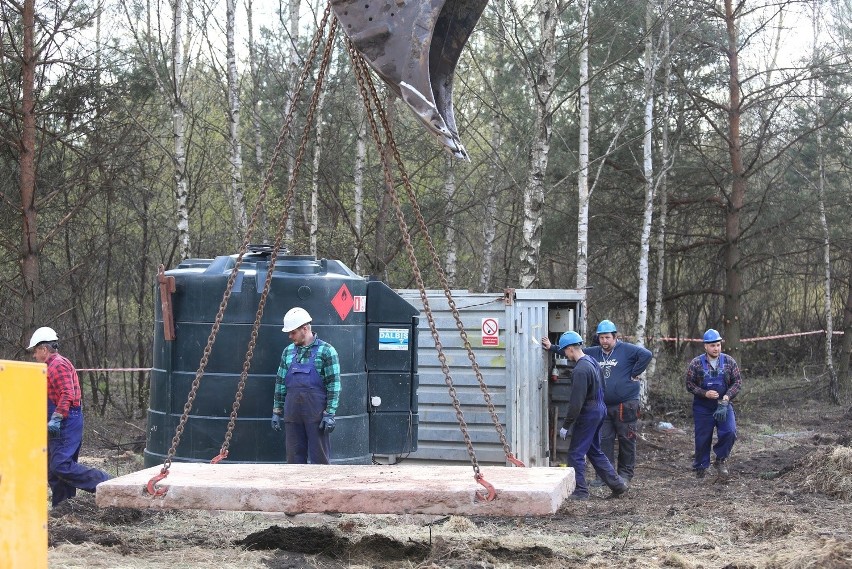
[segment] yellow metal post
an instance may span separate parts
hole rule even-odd
[[[42,364],[0,360],[0,454],[0,567],[47,569],[47,451],[46,410],[46,366]]]

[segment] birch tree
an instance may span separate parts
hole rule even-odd
[[[578,153],[578,211],[577,226],[578,236],[576,288],[584,292],[588,287],[588,246],[590,191],[589,186],[589,142],[590,118],[589,39],[590,0],[581,0],[581,24],[579,59],[579,130]],[[581,313],[581,330],[585,333],[588,329],[588,311],[584,309]]]
[[[299,40],[300,0],[289,0],[288,9],[289,25],[286,36],[289,49],[289,55],[287,59],[287,64],[290,88],[289,87],[283,116],[287,116],[290,112],[300,67],[299,62],[298,44]],[[296,200],[292,200],[288,214],[285,229],[285,240],[288,244],[294,241],[294,219],[297,206]],[[287,143],[289,148],[288,154],[288,179],[292,178],[295,168],[295,138],[292,133],[297,131],[292,125]]]
[[[660,173],[659,186],[659,209],[656,254],[657,269],[655,281],[655,296],[652,332],[654,340],[652,350],[653,357],[646,371],[645,391],[646,395],[650,387],[649,382],[654,378],[657,360],[662,346],[661,337],[662,333],[663,296],[665,277],[666,253],[666,233],[668,217],[668,173],[670,166],[669,127],[671,106],[669,98],[671,71],[671,55],[669,8],[669,0],[663,0],[663,19],[661,35],[663,46],[668,46],[660,61],[663,67],[663,82],[661,96],[663,103],[661,120],[660,145],[660,152],[663,169]],[[647,400],[642,402],[647,405]]]
[[[454,160],[450,155],[445,158],[447,162],[446,177],[444,185],[444,191],[446,200],[445,213],[445,240],[446,244],[445,263],[444,271],[447,281],[452,288],[455,284],[456,278],[457,247],[456,242],[454,217],[455,215],[455,203],[456,184],[455,177]]]
[[[814,117],[814,123],[816,130],[816,152],[817,164],[816,181],[817,185],[819,217],[823,240],[823,247],[824,297],[823,301],[825,325],[825,364],[829,379],[829,397],[832,403],[839,404],[838,380],[833,361],[833,321],[832,298],[831,242],[829,227],[826,215],[825,198],[825,165],[823,153],[823,143],[820,113],[821,106],[819,84],[817,78],[812,78],[810,84]],[[819,60],[820,23],[822,18],[819,0],[812,0],[812,24],[813,32],[812,63],[815,68],[818,64]]]
[[[482,255],[478,290],[482,292],[489,291],[493,272],[494,254],[494,248],[496,237],[498,185],[500,178],[500,156],[499,151],[503,141],[503,119],[500,109],[502,86],[504,77],[503,70],[505,63],[505,4],[504,0],[500,0],[492,4],[495,8],[495,17],[496,27],[494,45],[493,86],[495,105],[492,116],[489,151],[489,163],[486,175],[486,193],[482,228]]]
[[[354,227],[355,236],[354,247],[355,269],[356,273],[361,274],[363,266],[363,226],[364,204],[364,175],[366,162],[367,144],[367,121],[365,104],[359,99],[356,103],[357,115],[356,155],[353,169]]]
[[[240,243],[246,232],[248,224],[243,183],[242,147],[240,140],[240,118],[241,108],[235,48],[235,24],[236,0],[226,0],[226,38],[228,121],[228,141],[231,176],[230,193],[232,210],[236,227],[236,243]]]
[[[519,284],[523,288],[528,288],[536,281],[540,254],[545,178],[547,169],[552,131],[553,94],[555,85],[556,61],[556,28],[561,10],[558,0],[538,0],[537,7],[540,39],[537,49],[538,65],[529,69],[533,92],[535,113],[534,137],[529,160],[530,169],[523,197],[523,213]]]
[[[656,70],[656,57],[653,38],[654,4],[652,0],[646,0],[645,19],[645,41],[643,87],[644,113],[643,150],[643,169],[645,194],[642,225],[640,235],[640,254],[638,268],[638,283],[639,281],[637,319],[635,331],[637,344],[644,347],[647,318],[650,241],[653,218],[655,184],[653,160],[654,100],[654,89]],[[644,379],[641,391],[646,394]]]

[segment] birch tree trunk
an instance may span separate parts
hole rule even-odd
[[[536,117],[534,130],[535,134],[530,153],[530,165],[529,174],[523,197],[523,213],[519,284],[521,288],[528,288],[536,281],[540,254],[545,179],[549,155],[552,126],[552,97],[555,81],[556,54],[555,37],[558,18],[557,9],[557,0],[539,0],[538,7],[540,40],[539,47],[540,65],[530,69],[535,102]]]
[[[257,171],[262,180],[265,171],[261,130],[260,111],[260,85],[257,61],[258,56],[253,31],[253,0],[247,0],[246,5],[248,36],[249,66],[252,88],[251,93],[252,123],[254,154],[254,158]],[[265,204],[261,211],[256,232],[259,242],[265,242],[268,238],[268,223]]]
[[[290,87],[287,98],[287,102],[284,112],[285,116],[289,113],[295,87],[299,76],[299,56],[298,51],[300,7],[300,0],[289,0],[289,31],[288,36],[290,44],[290,51],[288,63]],[[285,227],[285,243],[292,245],[294,238],[294,220],[297,209],[297,199],[291,202]],[[295,130],[291,125],[291,133],[288,140],[288,180],[293,178],[295,167],[295,138],[292,134]]]
[[[235,22],[236,0],[226,0],[226,43],[228,99],[229,145],[229,158],[231,170],[231,205],[236,228],[236,244],[241,243],[248,226],[242,175],[242,155],[239,137],[240,119],[241,110],[239,88],[239,78],[237,72],[235,48]]]
[[[454,203],[456,190],[455,179],[454,160],[451,156],[447,156],[447,174],[444,186],[446,200],[445,215],[446,226],[445,239],[446,243],[445,276],[451,288],[455,285],[457,268],[456,266],[457,254],[457,250],[455,238],[454,211],[455,207]]]
[[[358,129],[356,143],[356,154],[354,168],[354,227],[355,235],[354,246],[355,272],[361,275],[363,263],[363,224],[364,202],[363,194],[364,186],[363,182],[366,160],[367,144],[367,125],[366,108],[363,102],[359,99],[357,104],[358,108]]]
[[[840,350],[840,360],[838,368],[838,382],[842,385],[844,389],[848,390],[850,386],[850,352],[852,352],[852,262],[847,262],[848,269],[847,276],[847,281],[848,285],[844,307],[842,323],[843,335],[841,339]],[[852,259],[847,259],[847,261],[852,261]],[[849,411],[852,412],[852,406]]]
[[[590,0],[581,0],[581,26],[579,58],[579,133],[578,156],[578,218],[577,273],[576,288],[585,292],[588,286],[588,238],[590,194],[589,189],[589,141],[590,119],[589,62],[589,34]],[[588,329],[588,317],[587,310],[581,310],[581,330],[584,335]]]
[[[640,237],[640,255],[638,267],[638,304],[636,328],[636,344],[644,347],[647,321],[650,239],[653,219],[654,197],[655,185],[653,163],[654,93],[655,70],[656,68],[652,28],[654,7],[652,0],[646,0],[645,23],[644,89],[644,116],[643,163],[645,193],[643,219]],[[640,391],[644,394],[646,385],[643,379]]]
[[[317,242],[318,240],[318,229],[319,225],[318,218],[319,213],[318,209],[320,177],[320,166],[322,153],[323,111],[327,90],[323,89],[320,93],[315,113],[316,119],[312,177],[311,190],[311,200],[309,226],[310,248],[310,254],[317,258],[318,254]]]
[[[812,101],[814,112],[814,123],[816,130],[816,141],[818,200],[820,224],[823,234],[824,297],[825,339],[825,364],[829,379],[829,400],[835,404],[840,404],[837,375],[833,363],[833,324],[831,282],[832,273],[831,269],[830,234],[825,207],[825,173],[822,138],[822,130],[819,126],[821,121],[820,104],[820,90],[817,78],[811,79]],[[821,18],[819,0],[813,0],[812,8],[813,40],[813,63],[816,68],[818,58],[819,34]]]
[[[487,292],[490,288],[494,259],[494,246],[496,237],[497,193],[500,168],[499,150],[502,144],[503,120],[499,110],[495,109],[492,119],[490,143],[491,153],[491,164],[486,176],[488,192],[484,207],[482,261],[478,288],[479,292]],[[504,21],[505,3],[501,0],[495,4],[497,27],[498,25],[494,46],[495,51],[493,75],[494,92],[500,95],[502,86],[505,51],[505,37],[503,25]]]
[[[177,203],[177,223],[179,254],[182,259],[190,257],[190,243],[188,201],[188,184],[186,166],[185,135],[185,111],[183,97],[184,62],[183,39],[183,13],[184,5],[183,0],[173,0],[172,54],[173,74],[173,100],[171,101],[173,121],[175,183]]]
[[[671,163],[669,144],[669,122],[671,107],[669,101],[670,78],[671,74],[669,7],[669,1],[665,0],[663,4],[663,15],[662,44],[665,50],[662,58],[663,72],[663,84],[661,96],[663,103],[661,121],[661,139],[660,146],[661,162],[663,167],[660,173],[658,192],[660,197],[659,204],[658,229],[656,253],[657,261],[657,271],[655,283],[655,298],[652,330],[653,344],[652,352],[653,356],[646,371],[646,393],[650,391],[650,381],[654,380],[657,359],[661,350],[663,299],[665,272],[666,233],[668,216],[667,183],[667,176]]]

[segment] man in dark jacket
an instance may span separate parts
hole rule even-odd
[[[600,432],[606,411],[603,399],[603,379],[600,367],[594,359],[584,354],[582,348],[582,339],[579,334],[573,331],[567,331],[561,336],[557,345],[552,345],[547,338],[542,338],[542,346],[550,351],[562,354],[570,360],[576,363],[572,375],[572,386],[568,409],[560,434],[561,439],[567,438],[569,430],[573,429],[568,455],[569,464],[574,468],[576,486],[570,499],[581,500],[589,499],[589,492],[585,474],[585,460],[587,456],[599,478],[612,490],[611,498],[618,498],[628,490],[627,484],[616,472],[609,460],[600,448]]]
[[[617,465],[617,473],[628,482],[633,479],[636,460],[636,442],[640,412],[640,378],[652,358],[652,353],[644,347],[618,340],[616,325],[611,320],[602,320],[596,329],[599,345],[585,348],[584,353],[594,358],[602,369],[605,384],[604,391],[604,400],[607,411],[601,431],[601,448],[612,463]],[[616,463],[615,450],[616,437],[618,441],[618,454]]]

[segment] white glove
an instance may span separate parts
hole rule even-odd
[[[559,434],[560,438],[564,440],[567,439],[568,431],[567,429],[563,427],[563,428],[560,429]]]

